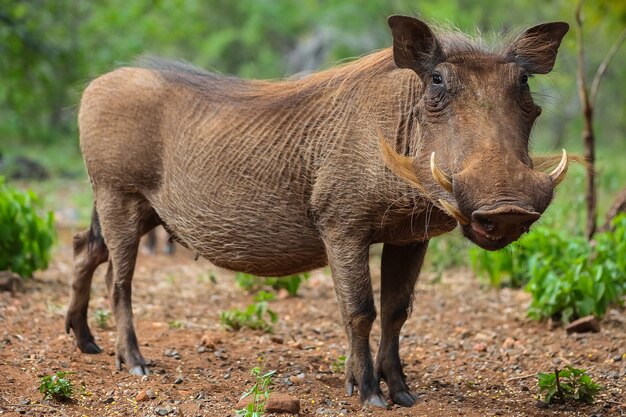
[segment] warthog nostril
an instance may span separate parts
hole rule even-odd
[[[482,210],[477,210],[471,215],[476,228],[476,226],[491,238],[502,237],[516,238],[520,235],[528,231],[531,225],[540,217],[539,213],[511,205],[503,205],[494,209]]]
[[[482,219],[481,225],[484,229],[486,232],[491,233],[496,229],[496,226],[490,221],[486,219],[484,219],[483,221]]]

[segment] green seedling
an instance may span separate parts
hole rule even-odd
[[[108,326],[109,319],[111,318],[111,314],[108,310],[98,308],[94,312],[94,319],[97,327],[101,329],[106,329],[110,326]]]
[[[331,371],[334,373],[342,373],[346,370],[345,369],[346,356],[342,355],[337,358],[330,366]]]
[[[66,377],[76,372],[59,371],[52,375],[47,375],[41,378],[39,389],[39,392],[44,395],[44,400],[52,399],[61,402],[67,401],[71,399],[73,394],[73,386],[71,381]]]
[[[251,375],[255,378],[255,382],[251,389],[250,389],[241,396],[240,400],[250,396],[253,398],[244,409],[236,410],[237,416],[248,417],[262,417],[265,413],[265,405],[270,396],[270,389],[269,387],[272,382],[272,378],[276,371],[274,370],[263,374],[260,367],[256,367],[251,370]]]
[[[568,366],[561,370],[556,370],[552,373],[540,373],[536,376],[538,377],[539,397],[543,396],[543,402],[550,404],[554,402],[564,403],[567,400],[577,400],[592,403],[596,395],[602,388],[600,385],[593,382],[590,376],[583,370]]]
[[[171,329],[182,329],[184,328],[184,324],[180,321],[178,320],[171,320],[169,321],[168,322],[168,328]]]

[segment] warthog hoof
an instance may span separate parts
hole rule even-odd
[[[418,400],[418,396],[410,391],[399,391],[391,395],[392,400],[394,403],[404,407],[410,407]]]
[[[93,354],[98,354],[102,352],[102,350],[95,342],[91,341],[87,342],[82,346],[78,346],[82,353]]]
[[[387,409],[389,409],[389,406],[384,397],[382,393],[378,387],[376,387],[373,393],[366,396],[361,395],[363,405],[370,405]],[[346,383],[346,392],[348,396],[353,396],[355,386],[354,382],[348,380]]]

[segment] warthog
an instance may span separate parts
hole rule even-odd
[[[81,352],[100,353],[86,321],[92,274],[98,265],[109,260],[106,281],[117,325],[116,364],[126,363],[131,374],[144,375],[149,372],[137,343],[131,305],[131,285],[140,236],[162,224],[173,239],[221,267],[265,276],[281,276],[329,265],[349,346],[346,364],[346,387],[349,395],[357,386],[363,403],[384,407],[388,405],[379,386],[384,379],[392,402],[409,407],[417,400],[405,380],[399,354],[399,333],[410,312],[414,288],[430,238],[453,230],[459,224],[465,237],[488,250],[500,249],[521,236],[548,206],[568,166],[567,154],[534,159],[529,154],[529,133],[542,109],[534,104],[528,84],[529,76],[551,72],[567,23],[544,23],[526,30],[504,47],[493,49],[457,33],[435,33],[427,24],[409,16],[390,16],[389,21],[394,45],[345,65],[295,80],[251,81],[208,73],[180,63],[152,59],[140,67],[123,67],[94,80],[84,92],[79,111],[80,143],[95,196],[92,227],[74,237],[74,275],[65,330],[73,330]],[[375,361],[370,353],[369,334],[376,315],[368,259],[370,244],[383,242],[380,309],[382,336]]]

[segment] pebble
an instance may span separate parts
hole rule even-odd
[[[109,397],[102,401],[105,404],[110,404],[114,402],[115,401],[114,397]]]
[[[565,329],[569,333],[573,333],[600,332],[600,323],[593,315],[589,315],[581,318],[570,323]]]
[[[135,400],[138,402],[140,402],[148,400],[150,398],[147,394],[146,390],[142,390],[136,395]]]
[[[174,382],[174,384],[179,385],[177,384],[181,384],[184,380],[182,376],[178,376]]]
[[[158,415],[163,416],[167,415],[173,410],[168,406],[164,407],[157,407],[155,410],[155,411]]]
[[[154,399],[157,398],[157,394],[151,389],[147,389],[149,390],[146,390],[146,394],[150,399]]]
[[[215,339],[211,336],[207,335],[203,335],[201,339],[201,346],[202,346],[209,350],[214,350],[217,343],[220,341]]]
[[[487,349],[487,344],[483,342],[478,342],[480,343],[476,343],[473,347],[473,350],[479,352],[485,352]]]
[[[179,360],[181,359],[181,355],[175,350],[169,349],[164,351],[164,356],[171,357],[177,360]]]

